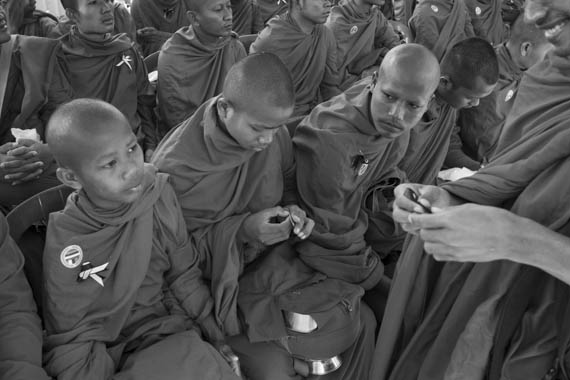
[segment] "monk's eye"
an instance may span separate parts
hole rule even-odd
[[[129,146],[128,152],[131,153],[136,151],[138,147],[138,144],[136,144],[132,145],[130,148]]]
[[[413,103],[408,103],[408,106],[412,109],[416,110],[421,108],[421,106]]]
[[[116,166],[117,162],[116,160],[113,160],[104,165],[104,168],[109,168],[107,169],[114,168]]]
[[[395,100],[395,97],[385,92],[382,92],[385,98],[389,100]]]

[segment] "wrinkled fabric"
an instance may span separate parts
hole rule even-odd
[[[70,196],[63,211],[54,213],[50,217],[44,254],[46,347],[47,353],[45,359],[48,372],[59,379],[139,378],[176,380],[189,375],[188,370],[216,379],[234,379],[234,375],[214,348],[202,341],[193,329],[193,320],[198,322],[212,311],[213,304],[208,287],[202,281],[196,253],[191,246],[174,192],[168,184],[166,174],[156,174],[153,166],[146,166],[141,197],[131,204],[124,204],[113,210],[100,209],[89,201],[85,193],[77,192]],[[64,266],[63,255],[67,247],[79,246],[83,254],[81,263],[90,262],[94,267],[108,263],[108,267],[99,274],[103,279],[104,287],[89,277],[83,280],[77,280],[82,267]],[[160,372],[155,366],[160,362]]]
[[[24,273],[24,258],[15,242],[10,238],[8,225],[4,216],[0,214],[0,342],[0,380],[45,380],[50,379],[42,368],[42,328],[30,287]]]
[[[50,13],[39,10],[34,10],[32,14],[24,18],[17,34],[24,35],[42,37],[50,37],[53,30],[57,27],[58,21],[56,17]]]
[[[133,131],[141,140],[144,136],[146,145],[155,146],[158,140],[154,118],[152,114],[155,102],[153,90],[149,83],[146,68],[139,54],[133,46],[133,42],[124,34],[115,35],[102,41],[92,40],[81,34],[75,26],[69,32],[60,39],[65,59],[63,70],[66,74],[73,92],[73,98],[97,98],[113,104],[125,115],[130,124]]]
[[[439,61],[440,61],[448,50],[458,42],[467,38],[475,36],[467,8],[463,0],[426,0],[420,2],[415,9],[413,14],[409,21],[409,26],[415,43],[422,44],[433,52]]]
[[[272,18],[279,15],[286,13],[288,9],[288,5],[286,1],[280,0],[257,0],[261,15],[262,20],[265,24]]]
[[[499,45],[505,41],[507,37],[507,31],[502,16],[502,1],[496,0],[465,0],[465,4],[469,12],[473,28],[475,35],[487,40],[494,46]]]
[[[157,86],[158,106],[161,124],[161,136],[193,114],[200,105],[212,97],[221,93],[227,73],[234,63],[245,57],[247,53],[235,34],[219,40],[214,45],[205,45],[197,37],[192,27],[187,27],[179,30],[165,43],[160,53],[158,63],[158,82]]]
[[[415,280],[400,329],[381,331],[379,339],[399,333],[401,350],[377,352],[377,362],[389,362],[389,357],[396,358],[388,379],[453,379],[458,378],[481,379],[488,378],[489,363],[498,364],[498,372],[491,372],[491,379],[541,379],[553,364],[558,349],[560,331],[555,319],[568,303],[568,286],[538,269],[507,261],[484,263],[437,263],[427,255],[423,255]],[[504,207],[521,216],[529,218],[570,237],[570,183],[566,180],[570,169],[568,121],[570,117],[570,98],[568,91],[570,83],[570,64],[567,57],[561,57],[551,54],[544,62],[532,68],[522,80],[516,102],[505,124],[506,138],[501,138],[497,155],[488,165],[472,176],[443,186],[450,193],[469,202]],[[405,256],[421,255],[423,245],[418,237],[413,237],[413,248],[405,252]],[[517,322],[505,345],[497,346],[496,338],[512,327],[513,320]],[[529,292],[515,297],[516,291],[522,288]],[[519,312],[508,305],[522,303]],[[493,360],[501,356],[504,348],[504,357],[497,363]],[[403,266],[398,269],[404,274],[407,268]]]
[[[410,131],[410,141],[406,153],[399,166],[407,175],[409,181],[413,183],[434,184],[438,173],[441,169],[448,151],[450,140],[457,117],[457,110],[448,104],[436,97],[430,104],[428,110],[419,123]]]
[[[402,233],[394,224],[390,216],[389,199],[381,192],[375,192],[369,204],[377,203],[377,207],[367,207],[365,196],[370,189],[391,178],[396,178],[398,182],[405,179],[404,174],[396,168],[406,149],[409,135],[405,134],[395,139],[387,139],[380,136],[370,118],[370,101],[371,95],[370,80],[363,80],[346,92],[316,107],[314,111],[298,125],[294,138],[298,189],[302,207],[315,222],[315,227],[308,239],[298,244],[296,248],[302,260],[308,265],[332,278],[340,279],[370,289],[379,281],[383,273],[383,266],[379,255],[388,252],[375,252],[365,240],[369,217],[377,219],[379,223],[376,233],[383,237],[377,240],[387,242],[391,239],[400,237]],[[359,155],[368,160],[367,168],[362,175],[358,175],[359,168],[354,163]]]
[[[233,31],[239,35],[256,34],[264,28],[264,19],[262,19],[262,15],[257,0],[232,0],[232,15]]]
[[[339,88],[346,89],[359,80],[363,70],[379,64],[388,50],[400,44],[400,40],[378,7],[374,6],[370,8],[368,12],[360,13],[353,0],[344,0],[331,9],[331,13],[325,25],[332,31],[337,42],[337,68],[339,75]]]
[[[277,133],[269,147],[259,152],[242,148],[229,134],[217,115],[217,96],[202,105],[191,118],[187,119],[164,139],[155,153],[153,161],[160,171],[170,173],[172,184],[182,208],[188,230],[199,252],[202,270],[211,281],[211,288],[215,303],[215,314],[228,336],[240,333],[237,312],[238,279],[245,264],[266,248],[237,243],[236,235],[243,222],[249,215],[281,204],[286,205],[296,203],[294,178],[295,168],[291,143],[287,130],[283,127]]]
[[[259,34],[256,40],[250,47],[250,53],[263,52],[269,52],[275,54],[283,61],[290,71],[293,79],[295,90],[295,107],[294,116],[298,116],[308,114],[312,108],[322,100],[327,100],[340,92],[337,86],[337,71],[336,42],[333,33],[323,25],[315,25],[313,30],[310,34],[306,34],[287,13],[274,18],[268,22],[266,27]]]

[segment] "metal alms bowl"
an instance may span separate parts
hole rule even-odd
[[[307,360],[307,364],[309,365],[309,373],[312,375],[325,375],[335,371],[342,366],[342,361],[339,356],[335,356],[327,359],[315,360]]]
[[[310,333],[316,330],[318,327],[317,323],[310,315],[297,313],[296,312],[284,311],[284,315],[286,323],[287,328],[293,331],[300,333]]]

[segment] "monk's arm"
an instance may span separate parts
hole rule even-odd
[[[376,48],[385,48],[386,52],[390,49],[401,44],[400,38],[399,37],[394,30],[391,25],[381,12],[379,12],[379,20],[378,25],[376,31],[375,42],[374,44]]]
[[[47,375],[42,368],[42,332],[40,319],[36,312],[36,308],[30,287],[23,271],[24,260],[17,246],[8,236],[8,228],[4,218],[0,216],[0,343],[0,379],[30,379],[39,380],[48,379]]]
[[[137,113],[141,121],[141,129],[144,136],[144,151],[155,149],[159,141],[154,114],[154,109],[156,104],[155,93],[150,84],[147,71],[143,61],[138,52],[133,51],[133,55],[137,61],[136,64],[137,86]]]
[[[425,15],[424,12],[420,12],[409,20],[409,24],[410,30],[413,36],[413,42],[420,44],[426,47],[432,51],[439,37],[439,29],[437,23],[436,17],[429,17],[429,15]]]
[[[341,93],[341,91],[338,86],[339,80],[339,74],[337,66],[337,48],[333,33],[326,27],[324,33],[327,33],[327,52],[324,76],[319,88],[323,100],[327,100]]]
[[[446,157],[444,163],[444,167],[453,168],[457,167],[460,168],[465,167],[471,170],[477,171],[481,167],[481,163],[474,160],[464,153],[462,148],[463,146],[460,135],[460,127],[457,125],[455,125],[450,139],[450,143]]]
[[[283,194],[281,204],[284,206],[298,204],[298,200],[296,176],[296,166],[291,139],[287,130],[283,127],[283,131],[280,131],[278,136],[281,149],[284,186]]]

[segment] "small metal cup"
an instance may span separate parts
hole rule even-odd
[[[342,361],[339,356],[335,356],[327,359],[315,360],[308,360],[307,362],[309,366],[309,373],[312,375],[325,375],[335,371],[342,366]]]
[[[293,331],[300,333],[310,333],[314,331],[318,328],[317,322],[309,315],[292,312],[288,311],[283,311],[287,328]]]

